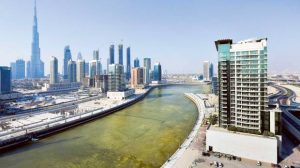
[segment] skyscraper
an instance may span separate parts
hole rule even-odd
[[[110,63],[108,64],[114,64],[115,63],[114,58],[114,45],[110,45],[109,51],[110,55],[109,59]]]
[[[99,60],[99,50],[94,50],[93,53],[93,60]]]
[[[134,67],[140,67],[139,59],[137,58],[135,58],[134,61]]]
[[[110,62],[110,58],[107,58],[106,73],[107,75],[108,73],[108,71]]]
[[[151,64],[151,59],[149,58],[144,58],[144,82],[145,84],[149,84],[150,82],[150,78]]]
[[[11,91],[11,69],[12,68],[8,67],[1,66],[0,69],[0,94],[4,94],[12,92]]]
[[[138,68],[132,68],[131,72],[132,76],[131,81],[131,87],[134,88],[139,88],[144,86],[144,68],[136,67]]]
[[[203,71],[204,81],[209,81],[210,78],[209,73],[209,61],[204,61],[203,64]]]
[[[219,126],[227,128],[236,127],[244,130],[245,131],[254,131],[261,132],[265,130],[269,130],[269,126],[267,121],[269,113],[268,114],[267,87],[267,41],[266,37],[261,39],[254,39],[242,41],[234,44],[231,39],[219,40],[215,42],[219,57],[218,67],[219,83]]]
[[[26,66],[26,76],[27,78],[31,78],[31,69],[30,62],[32,61],[27,61]]]
[[[127,56],[126,61],[127,61],[126,64],[126,77],[128,81],[131,77],[131,56],[130,47],[127,47],[126,54],[127,55],[126,58]]]
[[[85,62],[85,76],[89,76],[89,62]]]
[[[123,45],[121,44],[118,45],[119,61],[119,64],[122,65],[123,65]]]
[[[77,59],[77,64],[76,66],[77,70],[76,71],[77,75],[76,79],[77,77],[77,82],[83,82],[83,81],[85,77],[85,61],[81,59],[80,59],[78,61]]]
[[[69,60],[68,63],[68,69],[67,67],[68,71],[68,82],[70,83],[77,82],[76,78],[77,74],[76,69],[77,71],[76,66],[76,61]]]
[[[214,76],[214,67],[212,63],[210,63],[209,68],[209,80],[212,81],[212,77]]]
[[[151,70],[151,58],[144,58],[144,67],[149,68],[147,69]]]
[[[125,82],[124,69],[123,65],[117,64],[111,64],[109,65],[108,78],[108,91],[124,91],[125,89]]]
[[[64,51],[64,58],[63,73],[63,79],[66,79],[64,80],[68,79],[68,63],[70,59],[71,61],[72,57],[70,47],[71,46],[65,46]]]
[[[50,62],[50,84],[54,84],[59,82],[58,75],[58,61],[56,57],[52,56]]]
[[[19,59],[17,60],[16,61],[16,79],[24,79],[25,77],[25,61],[23,59]]]
[[[10,64],[11,72],[11,77],[12,79],[16,79],[16,63],[15,62],[11,62]]]
[[[161,77],[162,73],[161,68],[161,64],[160,63],[156,63],[155,65],[154,63],[153,77],[153,81],[157,82],[155,83],[160,83],[161,81]]]
[[[102,73],[102,65],[100,61],[101,60],[93,60],[91,61],[90,62],[90,66],[89,64],[90,70],[90,75],[89,73],[90,78],[93,78],[97,75],[101,75]]]
[[[44,63],[41,61],[40,56],[39,38],[38,25],[37,14],[36,3],[35,1],[34,10],[34,19],[33,30],[32,49],[30,65],[30,77],[33,78],[39,78],[44,77]]]

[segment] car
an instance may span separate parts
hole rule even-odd
[[[203,156],[209,156],[211,155],[207,152],[204,152],[203,150],[202,155]]]
[[[257,161],[256,165],[259,166],[261,166],[262,165],[260,161]]]

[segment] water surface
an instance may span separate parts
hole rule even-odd
[[[2,154],[0,154],[0,168],[36,168],[40,167],[63,168],[72,168],[117,167],[159,167],[172,155],[187,136],[191,130],[197,118],[197,111],[195,105],[189,100],[184,97],[183,92],[201,92],[209,90],[203,86],[169,86],[171,87],[156,88],[143,100],[127,108],[108,116],[48,137],[37,142],[26,145]]]

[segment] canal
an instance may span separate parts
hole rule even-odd
[[[129,167],[133,168],[137,167],[159,167],[174,153],[190,132],[196,120],[198,112],[195,105],[189,100],[184,97],[183,92],[194,92],[203,93],[209,90],[208,86],[170,86],[155,89],[141,101],[127,108],[108,116],[65,131],[26,145],[17,148],[4,153],[0,154],[0,167],[7,168],[36,168],[40,167],[63,168],[82,168]]]

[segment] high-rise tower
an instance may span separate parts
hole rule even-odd
[[[63,79],[68,79],[68,64],[69,60],[73,59],[72,58],[70,47],[71,46],[65,46],[64,51],[64,57],[63,72]]]
[[[144,58],[144,82],[145,84],[149,84],[150,82],[150,77],[151,63],[151,58]]]
[[[205,81],[209,81],[210,80],[209,71],[209,65],[210,65],[209,61],[204,61],[203,64],[203,73],[204,79]]]
[[[53,84],[57,83],[59,82],[58,75],[58,61],[56,57],[52,56],[50,62],[50,83]]]
[[[123,65],[123,45],[121,44],[119,45],[118,46],[119,60],[119,64]]]
[[[131,58],[130,47],[128,47],[127,50],[126,54],[127,54],[126,58],[127,56],[126,61],[127,61],[126,68],[126,76],[127,80],[129,80],[131,76]]]
[[[36,5],[36,1],[35,0],[34,11],[34,17],[33,30],[32,48],[31,58],[30,65],[30,77],[33,78],[40,78],[44,76],[44,63],[41,61],[40,56],[39,38],[38,26],[37,13]]]
[[[109,53],[110,55],[109,60],[110,60],[109,64],[114,64],[114,45],[111,45],[109,49]]]
[[[136,58],[134,60],[134,67],[140,67],[139,60],[140,59]]]
[[[261,39],[251,39],[235,43],[230,39],[219,40],[215,42],[219,57],[218,60],[219,89],[219,125],[226,128],[235,127],[242,129],[245,131],[253,131],[262,132],[265,130],[269,130],[268,104],[267,83],[267,41],[266,37]]]

